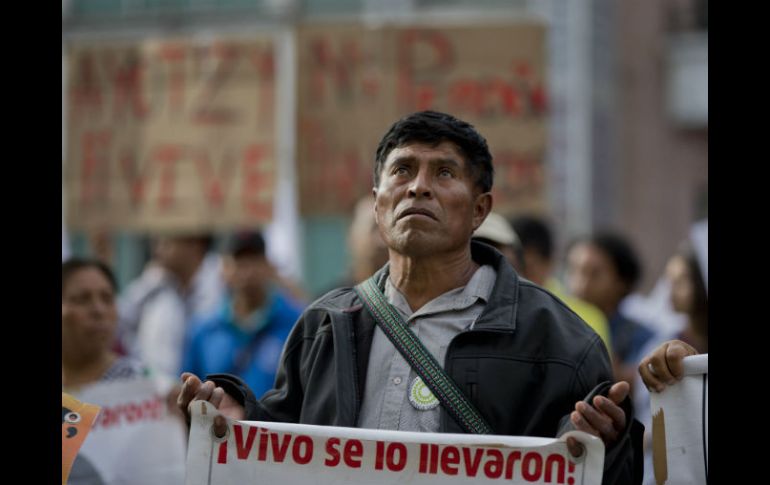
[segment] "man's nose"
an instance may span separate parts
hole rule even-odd
[[[408,195],[411,197],[425,197],[429,198],[432,197],[431,177],[427,170],[420,170],[409,184]]]

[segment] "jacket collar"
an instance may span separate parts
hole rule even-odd
[[[489,299],[483,311],[474,324],[474,330],[491,330],[512,332],[516,327],[516,319],[518,307],[519,291],[519,276],[501,253],[491,246],[471,239],[471,258],[480,265],[488,264],[495,268],[497,277]],[[383,293],[386,280],[389,274],[389,263],[387,263],[373,275]]]

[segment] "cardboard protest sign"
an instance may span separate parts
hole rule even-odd
[[[393,121],[413,112],[428,109],[448,112],[474,125],[487,140],[493,157],[496,174],[494,191],[495,210],[503,213],[544,210],[546,202],[544,155],[547,143],[546,40],[544,25],[524,21],[480,26],[366,26],[354,23],[318,23],[301,25],[297,33],[297,78],[298,86],[297,149],[301,212],[306,215],[349,214],[357,200],[371,191],[375,152],[379,141]]]
[[[83,41],[68,43],[66,143],[67,222],[70,227],[90,229],[166,230],[187,231],[259,224],[271,219],[275,168],[275,75],[273,39],[267,35],[252,35],[247,38],[229,37],[198,37],[125,41]]]
[[[585,433],[574,431],[559,439],[520,437],[407,432],[277,423],[238,421],[228,420],[228,431],[223,439],[216,438],[212,431],[213,418],[220,414],[209,402],[194,400],[187,461],[187,485],[205,485],[234,483],[263,484],[340,484],[344,483],[387,484],[447,484],[504,482],[515,484],[601,484],[605,450],[601,440]],[[573,436],[585,445],[587,451],[577,461],[568,453],[565,440],[567,436]]]
[[[166,395],[168,388],[160,387],[154,379],[138,378],[99,383],[87,387],[78,392],[78,397],[83,400],[100,404],[101,411],[81,449],[70,476],[70,484],[91,483],[146,485],[153,484],[175,485],[184,483],[185,437],[185,427],[182,420],[168,413]]]
[[[62,485],[66,484],[69,476],[72,465],[86,437],[89,433],[95,421],[100,408],[95,405],[82,402],[78,400],[66,393],[62,392]]]
[[[653,459],[655,480],[658,485],[676,485],[705,484],[708,480],[708,353],[683,358],[685,376],[676,384],[669,386],[661,393],[650,393],[652,413]]]

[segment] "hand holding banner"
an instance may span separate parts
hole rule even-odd
[[[194,401],[191,405],[192,417],[187,460],[187,485],[208,485],[222,483],[303,483],[326,484],[351,483],[382,484],[408,484],[485,483],[501,480],[515,484],[558,483],[576,485],[601,483],[604,459],[604,445],[600,439],[583,432],[570,432],[558,439],[548,438],[409,432],[279,423],[236,421],[227,419],[228,431],[223,439],[216,438],[212,432],[213,421],[220,413],[207,401]],[[567,436],[573,436],[585,446],[586,453],[576,460],[568,453],[566,441]]]
[[[654,471],[656,483],[661,485],[692,484],[707,484],[708,469],[708,354],[701,354],[683,358],[684,377],[674,385],[667,386],[663,392],[650,392],[652,414],[653,452]]]

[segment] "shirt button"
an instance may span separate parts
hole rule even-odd
[[[402,381],[401,377],[396,377],[393,379],[393,383],[396,385],[399,385]]]

